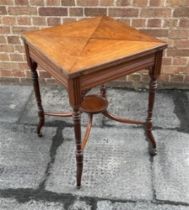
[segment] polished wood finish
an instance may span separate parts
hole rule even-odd
[[[37,133],[39,137],[42,137],[41,129],[44,125],[45,121],[44,110],[42,104],[40,90],[38,78],[38,74],[36,70],[37,68],[37,63],[32,60],[29,55],[29,52],[28,45],[25,45],[25,50],[28,64],[31,70],[33,85],[36,99],[38,110],[39,122],[37,128]]]
[[[99,69],[99,70],[90,74],[82,75],[80,76],[81,86],[81,90],[88,89],[92,88],[110,81],[117,79],[121,77],[138,71],[142,69],[147,68],[153,65],[154,64],[155,54],[153,53],[154,54],[146,55],[140,55],[140,54],[136,57],[131,58],[126,62],[116,62],[115,65],[114,65],[107,67],[102,68],[104,69]]]
[[[107,109],[108,103],[108,102],[104,97],[96,95],[87,95],[89,96],[85,96],[81,104],[80,109],[82,112],[91,113],[95,114],[98,113],[102,112]]]
[[[144,125],[149,142],[151,155],[156,154],[156,144],[152,132],[152,117],[155,95],[155,91],[157,84],[157,80],[160,74],[162,57],[162,52],[168,45],[162,41],[147,35],[132,28],[123,23],[116,21],[109,17],[97,17],[90,19],[85,19],[77,22],[67,23],[55,27],[34,31],[24,33],[23,36],[28,64],[32,72],[33,78],[33,82],[39,113],[40,120],[37,131],[40,136],[41,134],[40,130],[44,123],[44,115],[63,117],[73,116],[75,138],[77,171],[76,180],[78,189],[81,185],[81,181],[83,166],[83,154],[84,148],[88,140],[92,125],[93,114],[101,112],[106,117],[124,123]],[[150,78],[149,98],[148,111],[146,122],[128,119],[116,116],[110,113],[107,108],[106,89],[104,84],[108,82],[123,76],[142,70],[143,69],[148,69]],[[44,112],[43,110],[39,88],[37,71],[36,73],[37,64],[38,64],[65,87],[68,92],[70,105],[72,106],[73,112],[69,113],[61,113]],[[89,120],[83,141],[81,137],[81,124],[80,116],[83,111],[89,113]],[[90,89],[99,85],[101,86],[99,95],[88,96],[87,94]]]
[[[25,32],[23,36],[31,45],[31,56],[36,58],[37,62],[45,60],[48,65],[42,62],[44,67],[46,67],[47,71],[54,72],[54,74],[63,75],[68,78],[72,78],[82,74],[88,74],[104,67],[110,67],[112,64],[112,60],[114,65],[120,62],[126,62],[128,59],[136,54],[148,54],[164,48],[166,44],[163,41],[153,38],[130,27],[125,24],[118,22],[109,17],[98,17],[91,19],[85,19],[78,22],[68,23],[55,27],[29,32]],[[47,66],[55,67],[51,71]],[[34,55],[38,54],[38,56]]]
[[[149,151],[151,155],[156,155],[157,151],[156,150],[156,143],[154,137],[152,133],[152,117],[153,109],[155,98],[155,93],[157,86],[157,80],[160,74],[161,69],[162,57],[162,51],[158,52],[157,51],[154,64],[151,68],[149,72],[150,79],[149,90],[148,108],[148,115],[146,121],[146,132],[149,142],[150,140]]]

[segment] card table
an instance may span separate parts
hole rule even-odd
[[[161,71],[162,56],[163,50],[167,47],[166,43],[139,31],[125,24],[115,20],[109,17],[103,16],[67,23],[53,27],[34,31],[24,32],[22,36],[24,41],[27,62],[31,70],[33,81],[34,90],[38,107],[39,123],[37,127],[37,133],[40,138],[42,136],[41,129],[44,125],[45,121],[45,115],[61,117],[73,117],[73,124],[75,136],[76,154],[76,184],[79,189],[81,185],[81,181],[83,165],[83,152],[88,139],[92,125],[93,115],[100,113],[109,118],[116,121],[128,124],[138,124],[144,126],[149,142],[149,151],[151,155],[156,155],[156,143],[152,131],[152,115],[157,84],[157,80]],[[108,102],[106,96],[106,89],[104,84],[111,81],[130,74],[143,70],[148,69],[150,79],[147,117],[145,121],[141,121],[120,117],[113,114],[108,111]],[[63,113],[45,112],[43,108],[42,103],[39,85],[37,69],[38,64],[60,83],[64,86],[68,93],[69,101],[73,111],[68,113]],[[89,121],[83,139],[81,137],[81,129],[80,116],[83,112],[88,113]],[[98,94],[89,95],[88,91],[97,86],[101,86],[100,90]]]

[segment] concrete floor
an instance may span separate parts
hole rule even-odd
[[[75,150],[72,120],[64,118],[47,117],[45,126],[43,130],[44,138],[38,138],[35,132],[37,121],[37,114],[34,94],[31,86],[8,86],[0,85],[0,92],[0,210],[90,210],[185,210],[189,209],[189,91],[170,90],[164,91],[158,91],[154,112],[154,134],[157,141],[158,155],[153,158],[149,157],[146,138],[143,127],[126,125],[111,121],[99,115],[95,116],[93,128],[84,155],[84,167],[82,183],[82,187],[79,191],[75,187],[75,163],[74,150]],[[114,89],[108,88],[108,98],[110,102],[109,108],[113,113],[135,119],[145,120],[148,95],[146,91],[134,91],[126,89]],[[42,87],[43,103],[45,110],[61,111],[70,109],[65,91],[59,87]],[[84,130],[87,119],[84,113],[82,119],[82,129]]]

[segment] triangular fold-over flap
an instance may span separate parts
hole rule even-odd
[[[109,17],[103,17],[100,24],[99,25],[96,30],[93,34],[91,38],[100,39],[111,39],[122,40],[139,41],[160,42],[162,41],[158,40],[157,39],[147,35],[131,27],[130,27],[124,23],[123,23],[116,21]]]

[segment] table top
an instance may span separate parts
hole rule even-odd
[[[164,48],[168,45],[166,43],[143,33],[125,24],[108,17],[104,16],[89,19],[85,19],[75,22],[67,23],[53,27],[34,31],[26,32],[22,34],[25,41],[54,63],[65,75],[70,76],[76,75],[88,72],[107,64],[112,65],[118,62],[125,62],[128,58],[135,57],[144,53],[151,53]]]

